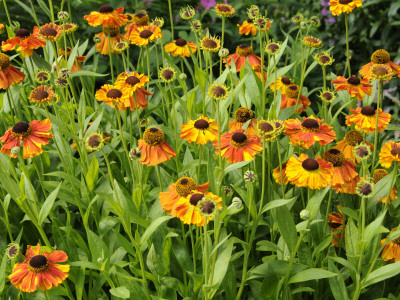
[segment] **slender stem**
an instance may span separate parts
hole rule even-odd
[[[389,185],[389,190],[387,195],[385,205],[384,210],[385,212],[390,201],[390,195],[391,191],[394,186],[397,175],[398,164],[395,160],[394,164],[393,175],[390,186]]]
[[[169,12],[170,17],[171,29],[172,40],[174,40],[174,35],[173,20],[172,8],[171,4],[171,0],[168,0]]]
[[[222,164],[221,147],[221,131],[220,114],[220,108],[219,101],[217,101],[217,117],[218,141],[218,158],[219,166],[222,170]],[[219,190],[219,186],[217,190],[218,192]]]
[[[192,254],[194,270],[194,274],[196,274],[196,267],[197,261],[196,257],[195,240],[193,234],[193,230],[195,226],[191,225],[190,226],[189,230],[191,239]]]
[[[308,51],[307,54],[303,68],[301,75],[301,78],[299,90],[295,107],[296,114],[295,115],[295,119],[296,119],[299,109],[297,109],[297,107],[300,97],[302,93],[303,84],[304,82],[304,78],[307,66],[308,58],[310,54],[311,48],[312,47],[308,47]]]
[[[134,90],[133,95],[135,107],[135,110],[136,114],[138,127],[140,138],[141,139],[142,139],[142,135],[140,123],[140,117],[139,108],[137,102],[136,96],[136,92]]]
[[[49,0],[49,4],[51,16],[49,17],[51,17],[51,21],[54,23],[55,21],[54,16],[54,12],[53,7],[52,0]]]
[[[6,13],[10,28],[12,25],[11,19],[10,17],[7,6],[6,1],[7,0],[3,0],[4,9]]]
[[[221,48],[223,47],[224,43],[224,35],[225,25],[225,21],[226,17],[223,16],[222,19],[222,31],[221,44]],[[220,76],[222,73],[222,55],[220,58]]]
[[[274,91],[273,108],[273,115],[275,119],[276,117],[276,110],[275,106],[276,104],[277,88],[275,88]],[[277,73],[276,60],[275,55],[273,55],[274,69],[275,85],[277,82]],[[262,72],[261,76],[264,77],[263,70],[260,72]]]
[[[331,203],[332,199],[332,189],[330,189],[329,194],[328,202],[327,207],[325,218],[324,227],[324,234],[325,234],[328,223],[326,222],[328,222],[328,218],[330,210]]]
[[[374,143],[374,149],[372,162],[371,167],[371,172],[372,174],[375,164],[375,162],[377,150],[378,132],[378,126],[379,114],[380,104],[383,99],[383,81],[381,80],[379,80],[378,89],[378,97],[377,101],[376,118],[375,128]]]
[[[110,36],[111,28],[108,28],[107,32],[108,44],[109,55],[110,65],[112,80],[113,83],[114,81],[114,77],[113,64],[112,55],[111,44],[111,40]]]
[[[168,84],[170,92],[172,104],[173,123],[175,138],[175,147],[176,153],[177,153],[175,158],[176,162],[177,170],[179,174],[179,166],[178,159],[179,155],[178,150],[178,134],[176,120],[176,115],[175,100],[174,95],[170,82],[168,82]]]
[[[349,38],[348,21],[348,13],[345,13],[345,20],[346,38],[346,56],[347,60],[348,74],[349,78],[351,75],[350,59],[349,44]]]
[[[150,64],[149,49],[149,45],[146,45],[146,50],[147,66],[147,74],[150,80],[151,80],[150,71]],[[147,89],[149,89],[149,82],[147,82]]]
[[[281,182],[280,186],[281,185],[282,198],[285,199],[284,185],[283,178],[283,173],[282,168],[283,170],[282,163],[281,152],[279,139],[276,139],[278,151],[278,155],[280,170]]]
[[[209,283],[208,282],[208,255],[209,257],[208,248],[208,234],[207,227],[208,223],[206,218],[204,226],[204,274],[205,284]],[[205,293],[205,297],[207,300],[207,293]]]
[[[265,95],[264,76],[264,49],[262,36],[262,32],[260,29],[259,34],[260,49],[261,63],[261,84],[262,82],[261,89],[261,95],[262,113],[262,118],[264,118],[265,112]]]
[[[260,198],[261,204],[259,208],[259,213],[260,211],[261,213],[263,200],[265,196],[265,186],[266,168],[265,166],[266,152],[265,137],[266,136],[262,135],[262,179],[261,192],[261,196]]]
[[[198,168],[197,181],[200,182],[201,166],[202,156],[203,148],[201,144],[199,144],[199,161]]]
[[[37,16],[35,11],[34,6],[32,2],[32,0],[29,0],[29,1],[31,5],[31,9],[33,13],[34,17],[34,20],[37,26],[40,27],[40,25],[38,21]]]
[[[157,165],[155,166],[158,179],[160,187],[160,191],[161,191],[163,190],[161,176],[160,172],[159,165]]]

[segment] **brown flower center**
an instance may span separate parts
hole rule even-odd
[[[111,89],[107,92],[106,96],[109,98],[114,98],[112,99],[121,98],[123,94],[122,93],[119,89]]]
[[[330,149],[324,153],[323,158],[325,160],[332,163],[334,167],[339,167],[343,165],[345,161],[345,157],[343,153],[340,151],[336,149]]]
[[[325,64],[329,62],[330,61],[330,57],[326,56],[327,55],[323,55],[319,57],[319,59],[320,63]]]
[[[372,192],[372,188],[371,184],[370,184],[366,182],[363,183],[358,186],[358,190],[359,194],[364,195],[362,196],[367,196],[371,194]]]
[[[203,130],[207,129],[209,126],[209,124],[206,120],[202,119],[198,119],[200,120],[195,121],[194,126],[196,129]]]
[[[29,270],[34,273],[44,273],[48,269],[50,264],[49,261],[46,256],[42,255],[34,255],[29,261]]]
[[[16,36],[20,38],[25,38],[29,36],[30,34],[29,30],[21,28],[22,29],[17,30],[15,33]]]
[[[253,111],[249,109],[244,107],[240,107],[235,113],[235,120],[240,123],[244,123],[253,118],[254,116],[254,115]]]
[[[22,121],[17,123],[12,127],[12,135],[15,137],[19,137],[24,138],[30,135],[32,131],[32,128],[30,124],[26,122]]]
[[[312,37],[307,37],[303,39],[305,40],[305,41],[313,45],[317,45],[321,43],[321,42],[318,38]]]
[[[252,19],[249,18],[247,21],[247,23],[252,24],[254,23]]]
[[[244,134],[240,132],[236,132],[231,136],[231,140],[236,144],[234,145],[241,146],[246,143],[247,139],[247,136]]]
[[[259,125],[260,130],[264,133],[268,133],[273,131],[274,129],[272,125],[270,123],[266,122]]]
[[[223,87],[219,86],[215,86],[212,90],[212,94],[217,98],[218,98],[222,97],[226,95],[226,91]]]
[[[126,78],[125,82],[130,85],[133,86],[134,86],[139,83],[140,83],[140,80],[135,76],[130,76]]]
[[[189,202],[194,206],[196,206],[201,199],[203,198],[203,194],[193,194],[190,198]]]
[[[174,72],[172,70],[168,69],[164,69],[161,74],[162,78],[163,78],[168,81],[169,80],[171,80],[174,76]]]
[[[375,64],[385,64],[389,62],[390,62],[390,55],[387,51],[383,49],[379,49],[372,54],[371,58],[371,62]]]
[[[151,127],[146,130],[143,135],[143,140],[144,140],[146,144],[154,146],[156,146],[160,144],[164,141],[164,136],[163,132],[159,129],[154,127]]]
[[[309,130],[314,131],[318,131],[319,129],[319,122],[314,119],[308,118],[302,122],[301,126]]]
[[[119,27],[103,27],[102,31],[104,31],[102,32],[108,36],[113,37],[117,36],[120,32],[120,31]]]
[[[384,76],[390,74],[390,73],[389,69],[381,66],[374,66],[372,70],[373,74],[377,76]]]
[[[373,173],[373,177],[372,182],[375,184],[380,181],[380,180],[388,175],[388,172],[386,170],[382,169],[375,169]]]
[[[231,7],[230,6],[221,4],[222,5],[218,5],[218,10],[222,12],[229,12],[231,11]]]
[[[6,70],[9,66],[10,66],[11,62],[8,56],[2,53],[0,53],[0,71]]]
[[[88,144],[91,148],[95,148],[99,147],[99,146],[102,142],[102,138],[101,136],[97,134],[94,134],[90,136],[87,142]]]
[[[137,13],[135,16],[138,18],[142,18],[146,16],[147,15],[141,12]]]
[[[270,53],[274,53],[276,52],[280,49],[279,45],[278,45],[274,43],[270,44],[267,47],[267,51],[272,52]]]
[[[290,85],[291,84],[291,80],[287,77],[283,77],[282,76],[281,81],[284,85]]]
[[[217,48],[218,46],[217,42],[211,39],[208,39],[203,42],[203,43],[206,48],[213,49]]]
[[[346,80],[348,81],[347,82],[352,85],[359,85],[361,81],[360,80],[359,78],[353,75],[354,76],[352,76]]]
[[[375,113],[375,109],[371,106],[366,106],[361,109],[361,114],[362,114],[366,116],[373,116]]]
[[[253,54],[253,48],[247,44],[242,44],[238,46],[237,46],[236,50],[236,54],[241,57],[246,57],[252,54]]]
[[[327,101],[328,101],[332,100],[333,96],[332,93],[328,92],[326,92],[322,94],[322,97]]]
[[[153,32],[151,30],[145,29],[144,30],[140,32],[139,36],[144,39],[146,39],[150,38],[153,34]]]
[[[396,157],[400,157],[400,147],[396,147],[391,150],[391,154]]]
[[[72,24],[65,24],[64,26],[65,30],[68,30],[74,27],[73,26]]]
[[[359,143],[363,142],[363,137],[361,133],[355,130],[351,130],[353,131],[350,131],[346,134],[345,139],[346,143],[351,146],[355,146],[361,144]]]
[[[176,45],[180,47],[182,47],[186,45],[187,43],[188,42],[184,39],[180,38],[181,39],[177,39],[175,42]]]
[[[339,3],[343,5],[346,5],[354,1],[352,0],[339,0]]]
[[[293,84],[294,85],[290,85],[286,90],[286,97],[294,99],[297,99],[299,91],[299,87],[297,85]]]
[[[210,215],[214,212],[215,206],[215,204],[211,201],[205,201],[201,203],[200,211],[204,214],[206,215]]]
[[[50,94],[46,91],[44,90],[40,90],[36,92],[34,96],[35,100],[42,101],[40,100],[46,99],[49,95]]]
[[[364,146],[360,145],[356,147],[354,151],[355,151],[355,154],[357,158],[361,158],[362,159],[368,156],[370,152],[369,151],[369,146]]]
[[[310,171],[314,171],[318,169],[319,169],[319,164],[316,159],[307,158],[302,162],[302,166],[305,170]]]
[[[112,6],[108,5],[103,5],[99,8],[99,12],[102,13],[110,13],[114,11],[112,10],[114,10]]]
[[[185,177],[178,179],[178,180],[175,185],[175,190],[178,195],[181,196],[185,197],[189,195],[191,191],[196,189],[197,187],[196,181],[190,177]]]
[[[57,31],[53,28],[45,28],[44,30],[43,28],[42,35],[48,37],[53,37],[57,36]]]

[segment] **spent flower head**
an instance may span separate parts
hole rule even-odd
[[[357,195],[368,198],[372,196],[374,188],[374,184],[366,180],[360,180],[357,184],[356,191]]]
[[[5,253],[8,259],[10,260],[14,260],[18,256],[20,252],[20,248],[19,244],[15,243],[9,243],[5,251]]]
[[[66,11],[62,11],[58,12],[57,16],[59,21],[63,22],[64,21],[68,20],[69,18],[69,13]]]
[[[249,19],[253,19],[257,17],[260,13],[260,10],[258,6],[256,5],[251,5],[251,6],[248,10],[248,15]]]
[[[353,152],[354,155],[357,159],[362,160],[367,160],[371,155],[371,149],[369,145],[368,145],[364,142],[363,142],[358,145],[354,147]]]
[[[181,8],[180,13],[181,18],[185,20],[188,20],[194,17],[195,13],[196,13],[194,8],[193,7],[188,5],[189,6]]]

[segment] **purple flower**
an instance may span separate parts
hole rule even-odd
[[[214,7],[216,6],[216,1],[214,0],[201,0],[200,4],[207,10],[209,10]]]
[[[325,8],[324,7],[321,11],[321,15],[324,16],[326,16],[329,12],[329,10]]]
[[[325,23],[329,23],[333,24],[336,23],[336,19],[333,17],[329,17],[331,18],[325,18]]]
[[[329,1],[321,0],[321,5],[325,7],[329,6],[330,1],[329,3]]]
[[[142,1],[144,6],[145,7],[150,8],[152,5],[152,1],[148,0],[144,0]]]

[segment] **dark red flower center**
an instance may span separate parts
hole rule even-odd
[[[195,120],[194,127],[201,130],[207,129],[209,126],[209,124],[206,120],[202,119],[200,119],[196,121]]]
[[[400,157],[400,147],[396,147],[391,150],[391,154],[396,157],[396,156],[399,157]]]
[[[226,94],[226,90],[223,87],[219,86],[215,86],[212,91],[215,97],[222,97]]]
[[[139,14],[138,12],[135,16],[138,18],[142,18],[146,16],[147,15],[141,12]]]
[[[339,3],[343,5],[346,5],[354,1],[352,0],[339,0]]]
[[[328,56],[324,55],[323,55],[319,57],[319,61],[323,64],[327,63],[331,60],[330,59]]]
[[[252,19],[249,18],[247,21],[247,23],[251,23],[250,24],[254,23]]]
[[[372,188],[371,184],[367,183],[363,183],[365,184],[361,184],[358,189],[360,194],[364,196],[368,196],[369,195],[372,193]]]
[[[360,79],[357,77],[353,75],[354,76],[352,76],[349,78],[347,80],[348,83],[354,85],[359,85],[360,83]]]
[[[73,26],[74,25],[69,24],[65,24],[64,26],[65,30],[71,29]]]
[[[182,47],[186,45],[187,43],[188,42],[184,39],[179,38],[179,39],[176,40],[175,43],[177,46]]]
[[[270,44],[267,46],[267,50],[273,53],[275,53],[278,49],[279,51],[279,45],[275,44]]]
[[[30,124],[26,122],[22,121],[17,123],[12,127],[12,131],[13,133],[22,134],[28,132],[29,128],[30,128]]]
[[[332,100],[333,96],[332,93],[328,92],[326,92],[322,94],[322,96],[325,100],[329,101]]]
[[[301,125],[306,128],[309,129],[318,129],[319,127],[319,126],[318,122],[314,119],[307,119],[303,121]]]
[[[87,142],[88,144],[91,148],[95,148],[99,147],[99,146],[102,142],[102,137],[100,135],[96,134],[90,136]]]
[[[22,38],[28,37],[30,34],[29,30],[21,28],[22,29],[17,30],[15,33],[16,36]]]
[[[122,97],[123,94],[122,93],[119,89],[111,89],[107,92],[106,96],[109,98],[118,98]]]
[[[286,77],[282,77],[281,80],[281,82],[286,85],[287,85],[291,84],[291,80],[290,79]]]
[[[375,113],[375,109],[371,106],[366,106],[361,109],[361,114],[362,114],[366,116],[373,116]]]
[[[204,201],[201,206],[201,212],[204,214],[208,215],[212,214],[215,208],[215,204],[211,201]]]
[[[125,82],[130,85],[133,86],[141,82],[140,81],[136,76],[130,76],[126,78]]]
[[[46,28],[42,31],[42,35],[45,36],[49,37],[53,37],[57,36],[57,31],[53,28]]]
[[[319,168],[319,164],[316,159],[306,158],[302,163],[302,167],[307,170],[310,171],[314,171],[318,169]]]
[[[141,38],[146,39],[150,38],[153,34],[154,33],[150,30],[146,29],[142,31],[141,31],[139,35]]]
[[[233,134],[231,138],[234,142],[241,144],[245,142],[247,140],[247,136],[244,134],[240,132],[237,132]]]
[[[189,200],[190,204],[192,204],[194,206],[196,206],[201,199],[203,198],[203,194],[193,194],[190,198],[190,202]]]
[[[174,74],[174,72],[173,71],[169,69],[165,69],[164,71],[163,69],[161,76],[162,74],[162,77],[166,80],[171,80],[173,78]]]
[[[282,124],[279,122],[275,122],[275,126],[278,130],[279,129],[282,127]]]
[[[114,11],[112,10],[114,10],[112,6],[108,5],[102,5],[99,10],[100,13],[110,13]]]
[[[159,129],[154,127],[153,127],[149,129],[149,131],[154,133],[159,131]]]
[[[219,11],[224,12],[230,12],[231,10],[231,8],[229,6],[225,5],[219,5],[218,8]]]

